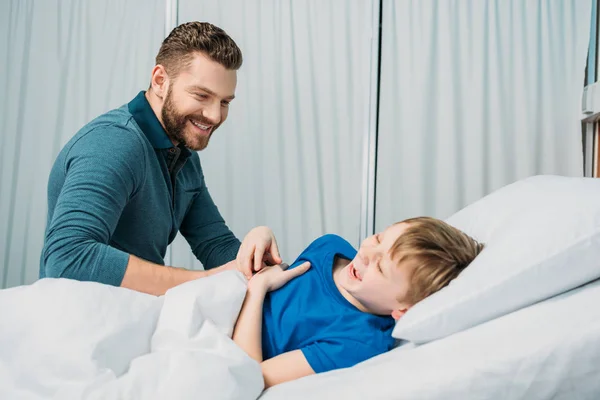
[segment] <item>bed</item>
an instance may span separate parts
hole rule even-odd
[[[284,399],[319,399],[332,398],[355,399],[483,399],[490,400],[522,399],[591,400],[600,398],[600,280],[590,284],[440,340],[422,345],[405,344],[388,353],[372,359],[352,368],[309,377],[270,388],[261,396],[261,400]]]
[[[485,249],[465,271],[447,287],[415,305],[398,321],[392,334],[399,341],[396,349],[350,368],[312,376],[275,386],[264,392],[260,367],[229,339],[245,294],[245,281],[240,273],[230,271],[175,287],[159,298],[95,283],[46,278],[30,285],[0,291],[0,399],[100,399],[107,398],[152,399],[172,398],[183,399],[359,399],[600,399],[600,179],[536,176],[513,183],[477,201],[450,217],[447,221],[487,244]]]
[[[508,185],[477,201],[450,217],[447,221],[485,243],[486,248],[463,273],[448,286],[414,306],[398,321],[393,334],[401,343],[395,350],[348,369],[312,376],[268,389],[260,399],[328,398],[363,399],[466,399],[600,399],[600,241],[600,180],[591,178],[571,178],[555,176],[534,176]]]

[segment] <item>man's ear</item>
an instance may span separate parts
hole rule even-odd
[[[165,68],[159,64],[155,65],[152,71],[151,82],[152,90],[156,95],[158,97],[162,99],[166,96],[170,82],[167,74]]]
[[[400,319],[408,310],[411,307],[407,307],[405,308],[397,309],[392,311],[391,315],[396,321]]]

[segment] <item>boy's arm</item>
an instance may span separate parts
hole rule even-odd
[[[262,371],[265,384],[265,389],[278,384],[310,375],[315,373],[301,350],[296,350],[284,353],[261,363]]]
[[[252,358],[260,363],[263,361],[262,344],[262,327],[263,305],[266,292],[260,288],[255,289],[256,285],[249,285],[247,293],[239,316],[234,329],[233,338],[234,342],[239,346]]]
[[[285,265],[264,268],[251,279],[248,285],[248,291],[234,330],[233,339],[248,355],[261,364],[266,387],[289,380],[294,379],[314,373],[301,351],[294,351],[282,354],[267,361],[263,362],[262,342],[262,323],[264,296],[271,291],[276,290],[292,279],[306,272],[310,266],[309,262],[289,270],[285,270]],[[277,369],[287,369],[287,371],[281,371]]]

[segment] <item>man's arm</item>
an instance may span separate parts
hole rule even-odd
[[[126,270],[122,281],[121,286],[126,288],[155,295],[162,295],[170,288],[194,279],[210,276],[228,269],[235,269],[236,265],[234,261],[217,268],[207,271],[193,271],[179,268],[157,265],[132,255],[130,255]]]
[[[303,354],[300,350],[285,353],[263,362],[262,341],[262,324],[264,299],[267,292],[276,290],[292,279],[306,272],[310,266],[309,262],[287,271],[279,266],[267,267],[258,272],[249,282],[247,294],[234,330],[233,339],[248,355],[261,364],[266,388],[279,383],[298,378],[314,373]]]
[[[188,162],[194,162],[201,185],[180,226],[180,231],[189,244],[194,254],[207,270],[223,265],[235,259],[240,246],[240,242],[227,226],[212,198],[206,185],[203,173],[196,154],[194,154]]]
[[[144,180],[143,160],[148,156],[140,140],[122,128],[115,126],[104,126],[85,135],[72,145],[67,154],[53,170],[53,174],[64,174],[64,180],[47,230],[42,257],[44,272],[47,277],[61,277],[85,281],[94,281],[128,288],[156,295],[164,294],[167,289],[192,279],[210,275],[204,271],[192,271],[162,266],[141,259],[109,245],[110,240],[128,200],[134,195]],[[51,176],[49,184],[53,185],[56,178]],[[222,269],[234,267],[233,262]]]
[[[99,127],[78,138],[57,161],[51,172],[49,187],[61,185],[48,225],[42,256],[43,269],[46,277],[61,277],[85,281],[94,281],[119,286],[125,273],[129,259],[129,254],[108,245],[126,204],[144,180],[144,161],[147,155],[143,145],[139,139],[122,127],[110,125]]]

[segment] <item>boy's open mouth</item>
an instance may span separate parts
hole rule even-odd
[[[359,272],[356,269],[353,262],[351,262],[348,266],[348,272],[351,278],[352,279],[360,281],[362,281],[362,277],[361,277]]]

